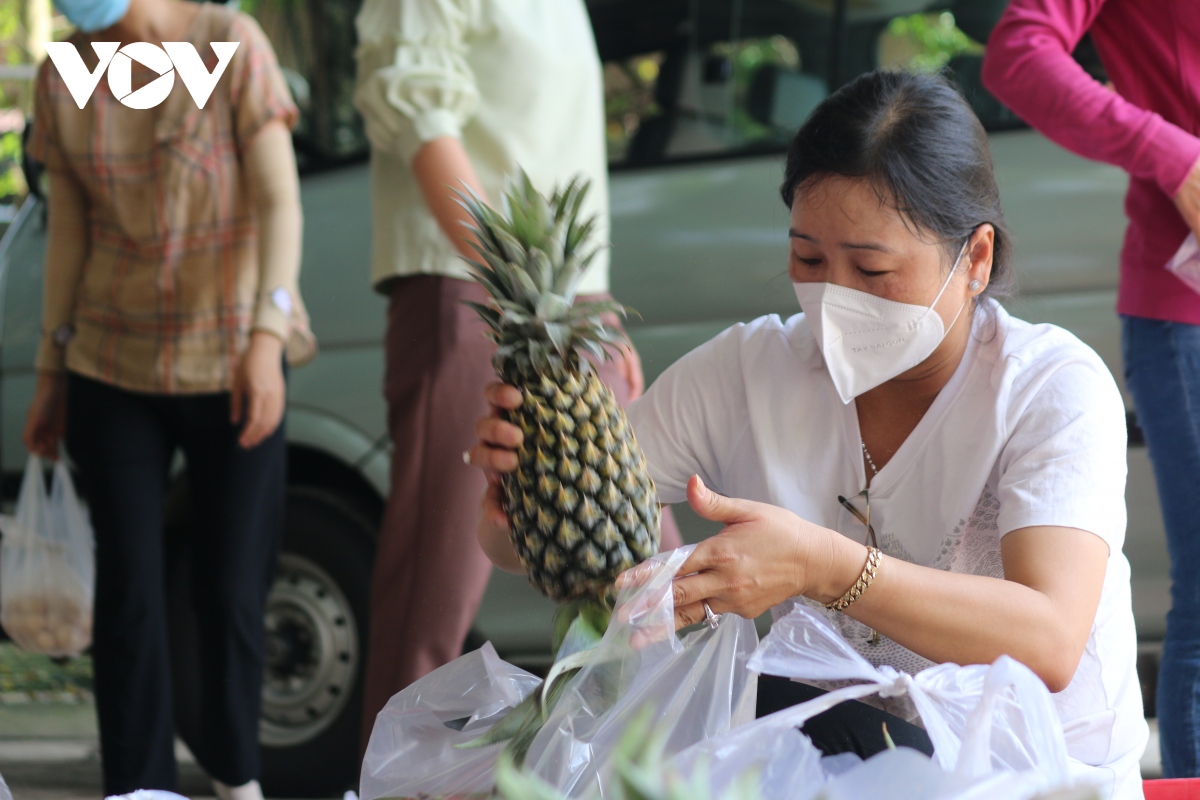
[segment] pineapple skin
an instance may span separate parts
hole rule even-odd
[[[519,468],[503,478],[505,510],[509,518],[512,542],[533,587],[558,602],[586,596],[609,597],[615,576],[658,553],[660,538],[660,513],[655,488],[626,416],[609,388],[586,365],[584,369],[562,368],[558,374],[524,380],[515,370],[501,370],[507,380],[523,392],[523,404],[508,416],[524,433],[524,442],[518,450]]]

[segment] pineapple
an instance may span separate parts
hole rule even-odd
[[[484,320],[498,349],[492,362],[500,379],[522,391],[524,402],[509,417],[524,432],[517,471],[504,475],[503,492],[513,545],[534,587],[555,601],[607,599],[616,575],[657,553],[659,542],[659,510],[655,488],[624,412],[591,367],[588,357],[602,361],[624,335],[601,320],[605,312],[625,313],[624,307],[614,301],[574,304],[578,282],[597,251],[588,241],[596,220],[579,218],[588,183],[575,178],[547,199],[534,189],[527,175],[521,173],[508,183],[499,213],[471,194],[458,194],[473,219],[474,247],[482,260],[468,262],[473,275],[490,292],[494,305],[471,304]]]

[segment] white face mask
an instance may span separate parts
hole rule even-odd
[[[845,403],[918,365],[932,354],[946,334],[941,317],[933,309],[951,280],[966,249],[966,244],[937,295],[929,306],[916,305],[887,300],[862,291],[825,283],[794,283],[794,290],[824,357],[825,363],[840,397]],[[965,300],[951,324],[953,328],[965,304]]]

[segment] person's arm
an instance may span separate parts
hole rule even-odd
[[[1181,208],[1191,228],[1200,231],[1200,170],[1195,169],[1200,161],[1200,139],[1162,118],[1159,114],[1137,107],[1090,77],[1070,55],[1099,13],[1106,0],[1013,0],[988,39],[982,74],[984,86],[1018,115],[1055,142],[1079,155],[1118,166],[1136,177],[1155,181],[1169,198],[1185,193],[1189,209]]]
[[[470,246],[471,234],[464,224],[473,224],[470,215],[459,203],[453,189],[462,191],[468,186],[478,197],[487,202],[486,194],[482,188],[460,138],[448,135],[437,138],[424,144],[416,154],[412,163],[413,172],[421,188],[425,202],[440,228],[462,256],[479,262],[480,257]]]
[[[65,347],[54,339],[57,330],[70,330],[78,287],[82,277],[88,250],[88,216],[86,196],[82,187],[68,171],[56,170],[48,173],[48,225],[43,287],[42,333],[36,357],[37,383],[33,400],[28,411],[23,439],[29,451],[45,458],[57,459],[59,443],[65,434],[66,391]]]
[[[245,148],[242,159],[243,181],[251,195],[258,227],[259,284],[249,346],[237,364],[231,389],[231,422],[243,425],[238,444],[251,449],[273,433],[282,420],[286,403],[286,387],[282,372],[283,349],[290,332],[292,313],[299,301],[298,280],[301,248],[302,218],[298,180],[290,133],[283,120],[275,120],[263,126]]]
[[[1031,668],[1053,692],[1064,690],[1073,677],[1089,637],[1099,603],[1109,552],[1107,542],[1088,531],[1045,526],[1012,531],[1001,540],[1005,579],[947,572],[883,556],[873,583],[844,612],[921,656],[939,663],[990,664],[1001,655],[1009,655]],[[701,517],[726,524],[720,534],[699,544],[680,570],[673,590],[678,627],[699,623],[705,616],[702,601],[707,600],[715,613],[732,612],[751,619],[792,596],[804,596],[826,604],[840,599],[861,575],[867,560],[867,547],[772,505],[717,496],[695,477],[689,486],[689,502]]]
[[[469,32],[475,27],[476,4],[463,0],[366,0],[355,22],[360,40],[355,105],[362,116],[373,151],[386,153],[411,166],[428,207],[445,235],[463,255],[475,256],[463,240],[466,232],[460,223],[470,218],[456,202],[452,189],[462,189],[464,184],[486,199],[461,141],[462,129],[480,104],[476,79],[466,59]]]

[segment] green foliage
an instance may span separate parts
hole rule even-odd
[[[787,69],[800,69],[800,55],[794,43],[785,36],[775,36],[715,44],[702,55],[725,62],[728,76],[726,86],[731,101],[728,108],[705,109],[712,117],[707,121],[716,128],[725,128],[729,141],[744,145],[774,137],[779,133],[753,119],[746,110],[749,86],[756,72],[765,65],[774,65]],[[641,124],[663,113],[654,99],[654,87],[658,77],[662,54],[655,53],[608,64],[605,68],[607,130],[610,160],[619,161],[625,158],[629,145]]]
[[[732,45],[717,46],[713,52],[731,59],[734,100],[731,116],[729,122],[735,133],[734,141],[746,144],[773,137],[777,132],[753,119],[748,112],[748,94],[751,81],[760,68],[769,65],[791,70],[800,69],[800,57],[795,45],[784,36],[777,35],[769,38],[745,40]]]
[[[31,81],[21,78],[0,82],[0,205],[15,204],[25,194],[26,188],[21,168],[21,118],[31,111],[33,85]],[[49,5],[50,0],[0,0],[0,65],[12,66],[32,63],[23,15],[26,5],[43,2]]]
[[[922,13],[896,18],[890,22],[887,34],[907,40],[914,53],[905,66],[909,69],[930,73],[937,72],[946,66],[953,57],[962,54],[982,54],[983,46],[971,39],[956,26],[953,14],[949,12],[935,13]]]
[[[21,0],[0,0],[0,42],[5,43],[15,42],[21,27]],[[11,64],[21,63],[18,48],[5,45],[3,62]],[[2,99],[0,99],[0,105],[3,105]]]
[[[0,692],[35,693],[63,693],[83,695],[93,691],[91,657],[80,657],[60,664],[46,656],[31,654],[10,643],[2,643],[0,647]]]
[[[23,193],[24,183],[20,170],[21,158],[21,134],[15,131],[0,133],[0,203],[10,202],[19,195]]]

